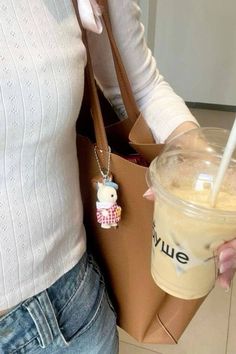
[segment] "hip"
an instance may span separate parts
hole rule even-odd
[[[85,253],[77,265],[65,274],[48,289],[28,299],[9,311],[0,318],[0,353],[41,353],[45,354],[58,353],[94,353],[115,354],[118,350],[118,343],[116,325],[116,318],[111,304],[107,296],[103,278],[97,266],[94,262],[92,258]],[[105,332],[108,336],[103,336]]]

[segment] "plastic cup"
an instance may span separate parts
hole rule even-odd
[[[219,245],[236,237],[236,157],[234,153],[224,179],[214,209],[210,205],[210,194],[230,131],[218,128],[202,128],[192,130],[173,139],[166,147],[160,156],[153,160],[148,171],[147,180],[155,195],[151,272],[154,280],[158,286],[171,295],[185,299],[199,298],[208,294],[214,286],[218,273],[216,250]]]

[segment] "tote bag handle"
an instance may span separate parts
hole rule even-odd
[[[140,114],[140,112],[137,106],[127,74],[120,54],[113,34],[112,29],[109,13],[109,8],[107,0],[97,0],[102,9],[102,18],[106,29],[110,44],[112,52],[114,64],[119,85],[123,101],[127,114],[129,120],[134,124]]]
[[[77,18],[77,19],[82,31],[83,42],[86,48],[87,54],[87,64],[85,70],[85,85],[87,89],[89,102],[91,111],[91,117],[92,115],[95,136],[96,144],[98,148],[104,152],[108,152],[109,148],[106,133],[102,114],[99,100],[95,82],[92,65],[90,54],[88,46],[87,34],[85,30],[83,30],[78,10],[77,0],[72,0]],[[100,158],[101,158],[103,163],[104,161],[105,156],[103,157],[104,154],[100,154]]]
[[[120,54],[113,34],[109,13],[108,0],[99,0],[98,2],[102,9],[102,17],[105,28],[106,29],[112,53],[114,64],[123,102],[127,113],[127,118],[134,124],[137,119],[140,115],[140,111],[135,100],[129,80]],[[81,22],[79,16],[77,0],[72,0],[74,6],[78,21],[82,29]],[[87,41],[86,46],[88,52],[89,50]],[[83,36],[86,37],[86,35]]]

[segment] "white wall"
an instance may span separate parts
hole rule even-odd
[[[236,105],[236,0],[162,0],[138,0],[143,10],[143,20],[147,28],[147,36],[148,42],[153,51],[158,63],[161,72],[178,93],[187,101],[219,104],[228,105]]]

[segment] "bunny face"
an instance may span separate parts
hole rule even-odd
[[[98,183],[98,187],[97,196],[99,202],[106,202],[115,203],[117,200],[117,194],[116,189],[110,186],[107,186],[102,183]]]

